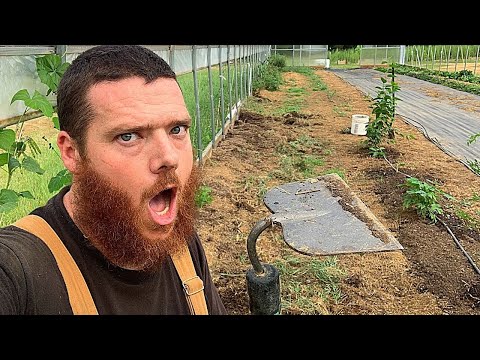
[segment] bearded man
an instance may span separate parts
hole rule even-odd
[[[189,133],[191,119],[175,74],[166,62],[151,50],[135,45],[105,45],[91,48],[78,56],[63,75],[57,93],[58,114],[60,126],[57,142],[63,163],[73,176],[72,185],[65,187],[44,206],[36,209],[31,213],[44,219],[56,233],[80,270],[99,314],[192,314],[186,291],[187,287],[177,271],[172,258],[187,247],[201,285],[209,314],[226,314],[225,308],[212,281],[204,251],[194,226],[196,211],[194,200],[199,180],[199,171],[195,164]],[[14,225],[0,229],[0,314],[73,314],[64,277],[50,248],[38,237]]]

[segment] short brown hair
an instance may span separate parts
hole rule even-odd
[[[93,110],[87,99],[87,92],[93,85],[105,81],[117,81],[132,77],[142,77],[147,84],[159,78],[171,78],[176,79],[176,75],[166,61],[152,51],[144,47],[136,45],[100,45],[92,48],[80,54],[71,64],[61,79],[57,93],[58,116],[61,130],[65,131],[77,142],[81,154],[85,153],[85,139],[87,130],[94,116]]]

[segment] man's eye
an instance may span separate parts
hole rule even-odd
[[[131,142],[131,140],[135,140],[137,137],[138,136],[134,133],[125,133],[118,136],[118,137],[121,141],[126,142]]]
[[[187,131],[187,126],[183,125],[179,125],[172,128],[171,133],[177,135],[177,134],[181,134]]]

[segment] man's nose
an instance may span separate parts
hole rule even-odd
[[[151,153],[149,162],[150,172],[155,173],[173,168],[176,169],[178,166],[178,152],[173,143],[173,141],[167,134],[162,132],[155,135],[152,139],[151,143],[149,144]]]

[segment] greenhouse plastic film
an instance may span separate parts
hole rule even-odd
[[[0,120],[2,120],[17,116],[22,115],[25,109],[23,102],[19,101],[10,104],[12,98],[20,89],[27,89],[31,97],[36,89],[42,94],[46,94],[47,90],[47,86],[41,83],[36,72],[36,64],[34,55],[28,55],[26,56],[0,56]],[[48,97],[53,101],[54,95]]]

